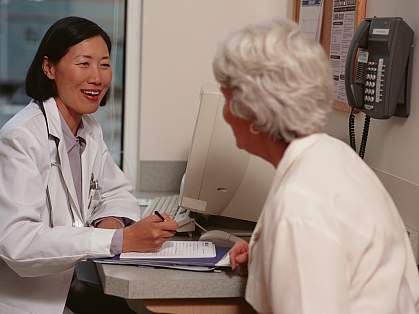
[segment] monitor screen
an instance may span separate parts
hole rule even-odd
[[[272,165],[260,158],[237,148],[236,141],[230,126],[225,121],[222,114],[224,102],[224,96],[217,91],[201,91],[200,107],[195,127],[184,179],[180,193],[180,205],[195,212],[212,215],[217,215],[251,221],[257,221],[269,191],[275,170]]]

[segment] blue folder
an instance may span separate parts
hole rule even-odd
[[[121,259],[119,255],[109,258],[96,258],[92,260],[96,263],[109,264],[125,265],[146,266],[178,269],[182,270],[205,271],[209,271],[224,267],[229,267],[229,264],[224,264],[220,265],[219,262],[225,257],[228,252],[230,248],[224,247],[216,246],[216,256],[211,258],[169,258],[147,259],[132,259],[134,258]]]

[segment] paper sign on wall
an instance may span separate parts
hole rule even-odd
[[[330,43],[330,53],[329,57],[333,68],[333,76],[336,83],[336,99],[346,103],[347,101],[345,89],[345,76],[344,78],[346,57],[355,29],[356,9],[356,0],[348,0],[344,1],[338,0],[333,0],[333,6],[332,21]]]
[[[321,28],[322,24],[323,12],[323,0],[302,0],[300,6],[299,24],[302,31],[318,42],[320,41]]]

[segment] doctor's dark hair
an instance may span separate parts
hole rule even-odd
[[[25,87],[27,95],[37,101],[43,101],[51,97],[57,96],[56,87],[54,81],[48,78],[43,71],[43,62],[45,55],[52,63],[57,64],[60,60],[68,51],[71,47],[89,38],[97,36],[101,36],[106,44],[110,55],[111,52],[111,42],[107,33],[99,26],[95,23],[85,18],[70,16],[61,19],[55,22],[47,31],[42,39],[34,58],[27,73],[25,83]],[[101,107],[105,105],[108,97],[109,89],[100,103]]]

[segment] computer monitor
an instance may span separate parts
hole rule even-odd
[[[225,121],[222,114],[224,102],[224,96],[217,91],[201,91],[200,107],[196,123],[184,178],[180,194],[180,205],[195,212],[211,215],[217,215],[255,222],[259,216],[269,191],[275,170],[273,166],[262,159],[237,148],[236,141],[230,126]]]

